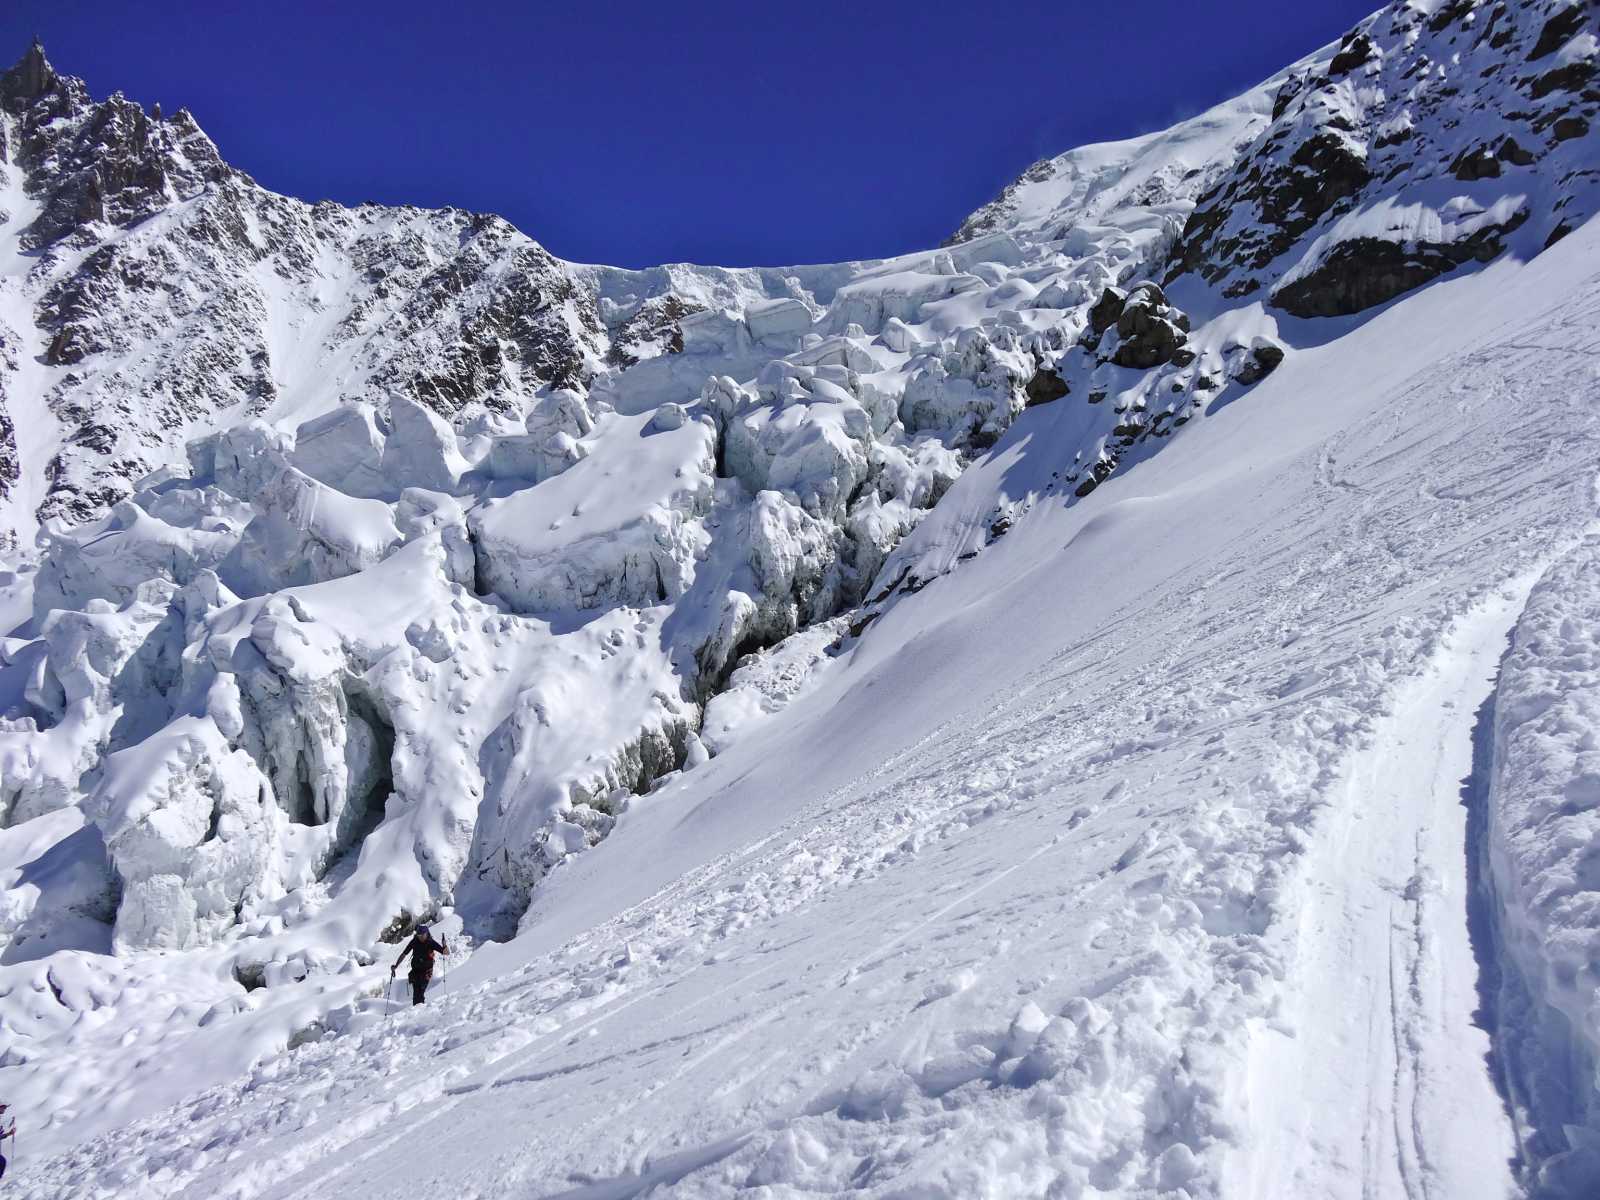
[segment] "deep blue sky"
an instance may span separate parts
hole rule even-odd
[[[273,189],[307,198],[443,205],[498,212],[565,258],[639,266],[677,260],[738,264],[780,264],[879,256],[933,245],[1034,160],[1077,145],[1158,129],[1243,89],[1339,34],[1378,5],[1378,0],[1062,0],[994,5],[920,3],[594,3],[544,4],[227,2],[89,3],[78,0],[12,0],[0,6],[0,60],[14,61],[37,32],[58,70],[84,77],[97,97],[118,89],[145,103],[190,107],[230,161]]]

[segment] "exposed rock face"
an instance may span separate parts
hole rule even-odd
[[[4,405],[4,393],[0,390],[0,497],[8,494],[19,478],[21,470],[15,436],[15,427]],[[0,531],[0,549],[9,549],[14,535],[9,531]]]
[[[1276,304],[1299,316],[1359,312],[1469,262],[1492,259],[1526,223],[1528,253],[1597,209],[1595,173],[1553,128],[1583,137],[1600,99],[1590,87],[1596,53],[1594,7],[1563,0],[1523,3],[1494,2],[1438,5],[1431,16],[1409,3],[1395,3],[1347,34],[1323,70],[1312,64],[1285,82],[1276,96],[1270,123],[1196,204],[1173,254],[1166,281],[1191,273],[1220,286],[1226,297],[1244,297],[1266,288]],[[1484,142],[1481,121],[1461,119],[1466,112],[1501,113],[1501,132]],[[1535,169],[1555,187],[1534,197],[1527,172]]]
[[[1488,262],[1504,250],[1505,236],[1523,223],[1527,216],[1526,210],[1517,210],[1502,223],[1491,223],[1460,240],[1433,243],[1421,242],[1409,248],[1406,243],[1374,238],[1352,238],[1335,242],[1309,269],[1282,285],[1273,294],[1273,303],[1293,315],[1305,317],[1345,315],[1358,312],[1390,300],[1469,261]]]
[[[1328,65],[1328,74],[1330,78],[1337,78],[1347,74],[1369,61],[1375,53],[1371,39],[1365,32],[1353,31],[1342,39],[1338,50]]]
[[[1122,314],[1127,301],[1127,293],[1119,288],[1108,286],[1088,312],[1089,328],[1093,337],[1098,338],[1117,323]]]
[[[1126,291],[1108,286],[1088,312],[1088,326],[1081,340],[1083,346],[1096,353],[1098,361],[1143,371],[1175,361],[1180,367],[1193,361],[1194,355],[1186,346],[1191,323],[1187,315],[1169,303],[1161,286],[1147,280]]]
[[[168,119],[153,119],[139,106],[117,95],[100,104],[92,103],[81,81],[56,74],[36,42],[0,81],[0,103],[15,122],[8,128],[11,161],[25,172],[40,209],[21,236],[24,247],[40,250],[91,222],[125,228],[147,218],[173,200],[234,175],[185,109]]]
[[[1067,395],[1070,389],[1058,372],[1051,368],[1041,367],[1028,382],[1025,389],[1028,406],[1050,403]]]
[[[596,277],[558,261],[501,219],[462,212],[312,205],[270,193],[227,165],[185,110],[163,118],[118,95],[96,103],[82,82],[55,72],[36,45],[0,81],[0,140],[10,151],[0,170],[18,174],[30,208],[10,215],[9,234],[40,257],[24,283],[38,324],[8,337],[0,370],[0,501],[19,477],[5,387],[19,368],[12,354],[38,355],[49,369],[29,376],[61,430],[62,449],[52,461],[31,467],[45,476],[39,510],[14,514],[6,526],[25,529],[35,518],[88,519],[128,492],[139,477],[180,457],[182,443],[228,411],[275,417],[291,408],[309,416],[360,400],[386,411],[391,394],[410,398],[441,414],[519,413],[541,386],[582,384],[605,360],[609,336],[598,314]]]
[[[670,294],[646,299],[634,313],[613,330],[606,361],[615,366],[630,366],[647,357],[662,353],[680,353],[685,349],[681,321],[701,309],[677,295]]]
[[[1189,317],[1168,303],[1159,285],[1147,282],[1136,286],[1128,296],[1116,320],[1117,345],[1108,358],[1119,366],[1146,369],[1170,362],[1180,355],[1190,327]]]
[[[1247,386],[1255,384],[1268,375],[1280,365],[1285,356],[1284,348],[1275,342],[1265,339],[1258,339],[1249,348],[1239,347],[1231,375],[1239,383]]]

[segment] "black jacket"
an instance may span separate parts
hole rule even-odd
[[[402,951],[395,964],[395,970],[408,954],[412,957],[410,975],[423,978],[431,978],[435,955],[440,953],[449,954],[448,945],[441,941],[435,941],[430,934],[417,933]]]

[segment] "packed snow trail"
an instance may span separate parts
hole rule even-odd
[[[1226,1195],[1244,1200],[1274,1200],[1287,1190],[1301,1200],[1501,1200],[1515,1194],[1516,1141],[1507,1107],[1492,1077],[1491,1033],[1478,1023],[1480,969],[1469,929],[1468,817],[1475,733],[1510,631],[1535,580],[1525,576],[1462,620],[1423,675],[1402,688],[1393,708],[1346,766],[1346,780],[1289,902],[1299,915],[1284,931],[1290,978],[1281,1007],[1253,1039],[1243,1104],[1252,1136],[1238,1149]]]

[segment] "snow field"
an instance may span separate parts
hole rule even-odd
[[[204,332],[251,351],[257,394],[198,387],[216,412],[184,406],[178,426],[139,430],[147,448],[195,431],[187,468],[161,468],[98,521],[51,529],[4,586],[8,636],[0,666],[0,840],[19,861],[0,911],[10,941],[0,980],[15,1009],[8,1088],[33,1107],[46,1147],[89,1136],[155,1096],[165,1102],[218,1081],[353,1000],[385,928],[443,904],[456,906],[477,936],[507,936],[551,867],[607,837],[634,794],[711,754],[698,731],[704,699],[737,676],[707,735],[713,744],[787,704],[847,630],[827,622],[862,599],[889,555],[979,451],[1023,413],[1034,373],[1081,328],[1079,309],[1108,284],[1147,274],[1201,181],[1182,174],[1153,206],[1136,203],[1076,232],[1071,248],[999,234],[893,260],[765,272],[679,266],[638,273],[554,263],[508,226],[464,214],[308,208],[230,176],[125,228],[94,226],[36,256],[13,255],[18,305],[78,266],[98,238],[104,263],[179,253],[184,285],[154,296],[114,288],[72,333],[87,350],[105,396],[167,380],[182,349],[161,314],[220,289]],[[434,328],[404,337],[407,290],[459,271],[467,286],[433,301],[460,318],[521,302],[513,262],[539,296],[573,282],[595,291],[605,328],[562,305],[526,315],[558,344],[564,328],[595,372],[589,396],[511,373],[447,422],[404,386],[449,375],[448,347]],[[152,1066],[143,1046],[120,1044],[123,1019],[165,1038],[229,1044],[188,1071]],[[293,263],[239,265],[203,235],[217,209],[239,219],[253,247],[282,240]],[[1085,406],[1059,457],[1096,462],[1125,398]],[[672,324],[637,323],[666,286],[681,308],[682,353],[628,361],[671,344]],[[63,843],[43,853],[27,823],[75,806],[85,823],[45,821]],[[826,631],[743,669],[740,657],[814,624]],[[61,476],[121,488],[84,457]],[[101,111],[70,81],[72,121]],[[1119,367],[1105,370],[1134,393],[1157,385]],[[1225,105],[1212,132],[1249,116]],[[21,246],[22,226],[6,222],[5,248]],[[1114,153],[1094,169],[1117,176]]]
[[[1271,381],[1194,429],[1193,453],[1156,456],[1076,506],[1052,498],[1052,411],[1031,412],[925,523],[929,547],[958,545],[998,501],[1019,513],[1009,533],[913,595],[903,595],[782,714],[635,806],[610,839],[548,876],[517,940],[478,952],[439,1005],[299,1048],[164,1114],[88,1141],[18,1177],[26,1195],[380,1196],[406,1186],[488,1195],[628,1196],[663,1183],[675,1194],[946,1196],[1224,1194],[1231,1156],[1265,1149],[1284,1133],[1240,1108],[1261,1024],[1296,1019],[1300,964],[1317,961],[1289,936],[1305,851],[1337,830],[1352,764],[1414,710],[1403,683],[1452,658],[1450,626],[1561,549],[1590,519],[1595,448],[1589,359],[1565,353],[1600,312],[1600,290],[1585,262],[1600,233],[1586,227],[1554,254],[1438,286],[1286,365]],[[1442,1029],[1461,1009],[1459,940],[1439,1006],[1420,1005],[1413,1027]],[[1424,1060],[1422,1093],[1439,1096],[1463,1059]],[[1332,1131],[1328,1161],[1361,1162],[1354,1123]],[[1465,722],[1488,685],[1485,666],[1454,705]],[[431,1147],[421,1176],[401,1148],[414,1137]],[[1415,872],[1415,840],[1399,852],[1402,890]],[[1339,376],[1323,369],[1319,352],[1359,365]],[[1443,832],[1423,849],[1462,853]]]

